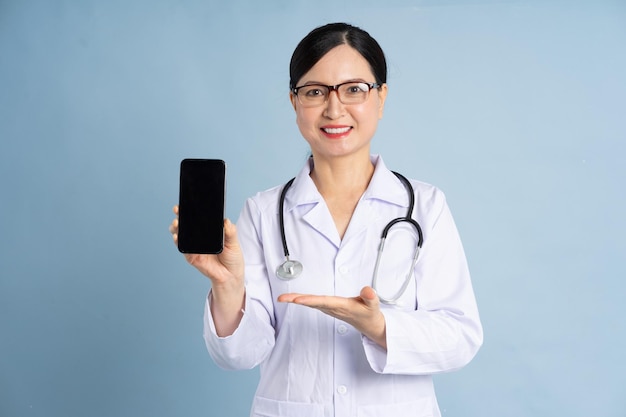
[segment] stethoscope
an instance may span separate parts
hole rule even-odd
[[[406,222],[411,224],[417,232],[418,239],[410,268],[402,285],[396,294],[389,298],[385,298],[378,294],[380,301],[385,304],[395,304],[405,291],[412,280],[415,266],[417,262],[423,241],[423,236],[421,228],[417,221],[411,218],[415,202],[414,190],[409,181],[403,176],[397,172],[393,172],[403,183],[409,195],[409,206],[406,216],[397,218],[390,221],[383,230],[379,247],[372,280],[372,288],[377,291],[377,285],[378,271],[384,248],[385,243],[389,230],[395,225],[402,222]],[[286,240],[284,225],[284,204],[286,193],[293,183],[296,178],[293,178],[286,183],[281,192],[279,200],[279,224],[284,254],[286,260],[277,268],[276,273],[277,277],[283,280],[291,280],[296,278],[302,274],[303,266],[298,260],[290,260],[288,248]]]

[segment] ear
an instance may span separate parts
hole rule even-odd
[[[379,119],[382,119],[384,111],[384,106],[386,99],[388,91],[388,87],[386,83],[384,83],[376,90],[378,90],[379,102]]]
[[[294,112],[296,109],[296,101],[297,99],[294,93],[290,91],[289,93],[289,97],[293,108],[294,108]]]

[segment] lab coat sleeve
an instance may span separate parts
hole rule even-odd
[[[244,254],[245,268],[246,290],[244,312],[241,322],[231,336],[219,337],[216,332],[210,308],[211,294],[207,297],[204,318],[204,338],[209,353],[217,365],[222,368],[235,370],[250,369],[261,363],[270,353],[274,346],[275,340],[273,303],[265,266],[263,259],[263,251],[258,229],[260,213],[252,200],[248,200],[237,223],[238,238]]]
[[[458,369],[466,365],[475,355],[482,344],[483,334],[464,251],[453,219],[442,193],[438,192],[437,204],[433,204],[430,211],[435,214],[428,223],[422,251],[415,271],[418,309],[413,311],[390,308],[382,308],[386,323],[387,351],[363,336],[363,345],[370,365],[374,371],[382,373],[420,375],[439,373]]]

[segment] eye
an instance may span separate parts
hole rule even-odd
[[[369,91],[369,88],[367,84],[363,83],[354,83],[352,84],[347,84],[345,87],[345,93],[349,95],[357,95],[365,93]]]
[[[324,96],[324,92],[322,88],[318,87],[307,87],[303,89],[303,92],[306,97],[317,97]]]

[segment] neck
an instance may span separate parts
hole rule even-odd
[[[370,160],[368,154],[366,158],[336,158],[331,160],[322,158],[314,158],[313,165],[310,175],[319,191],[325,198],[337,196],[352,197],[356,196],[360,197],[366,189],[373,175],[374,170],[374,166]]]

